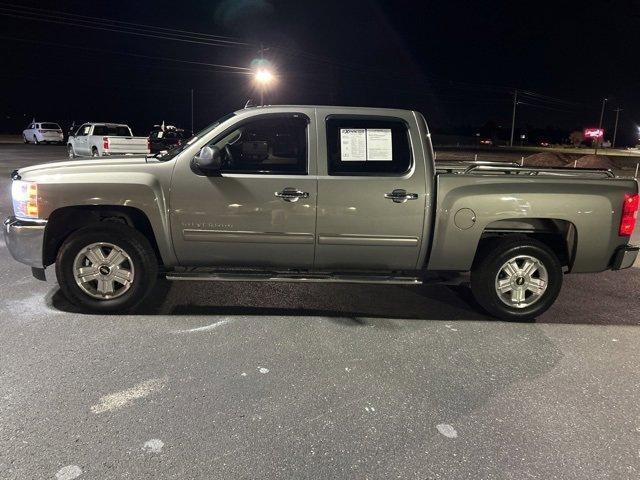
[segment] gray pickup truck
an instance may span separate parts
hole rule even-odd
[[[424,117],[416,111],[343,107],[277,106],[243,109],[220,119],[174,150],[153,156],[53,163],[13,171],[13,216],[5,221],[5,241],[15,259],[31,266],[35,277],[44,280],[45,268],[54,264],[60,289],[72,302],[89,311],[111,312],[132,310],[149,294],[159,276],[172,280],[343,282],[418,284],[458,272],[470,272],[470,286],[479,305],[496,318],[528,319],[548,309],[557,297],[565,273],[616,270],[632,266],[639,248],[629,245],[638,210],[638,183],[633,179],[617,178],[607,170],[539,169],[506,164],[435,165],[430,135]]]

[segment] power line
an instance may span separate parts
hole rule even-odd
[[[28,13],[40,14],[51,17],[74,17],[78,19],[85,19],[84,21],[98,22],[100,25],[106,22],[114,24],[119,24],[123,26],[140,27],[147,29],[158,30],[180,35],[198,36],[223,42],[239,44],[250,46],[256,46],[235,37],[209,34],[158,26],[97,17],[82,15],[71,13],[18,5],[8,3],[4,2],[0,2],[0,7],[9,10],[13,9],[18,11],[22,10]]]
[[[83,28],[126,34],[163,40],[170,40],[193,44],[197,44],[216,47],[232,47],[237,45],[230,45],[223,43],[217,43],[213,41],[208,41],[171,36],[125,30],[103,26],[85,24],[59,19],[44,18],[16,13],[8,13],[0,11],[0,15],[10,17],[38,21],[63,25],[68,25]]]
[[[64,44],[53,42],[40,41],[6,36],[0,36],[1,39],[23,42],[36,44],[40,44],[81,50],[93,52],[104,53],[150,59],[182,63],[186,64],[211,67],[229,69],[238,71],[234,73],[239,73],[248,74],[251,69],[244,67],[230,65],[191,61],[165,57],[140,54],[125,52],[121,52],[74,45]]]

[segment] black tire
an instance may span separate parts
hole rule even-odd
[[[96,313],[110,313],[131,311],[144,301],[153,288],[158,276],[158,264],[154,251],[146,237],[136,230],[125,225],[113,222],[104,222],[79,229],[68,237],[63,243],[57,254],[55,269],[58,282],[62,291],[68,300],[85,311]],[[96,299],[84,291],[77,283],[74,274],[74,262],[77,255],[86,247],[97,242],[105,242],[118,246],[127,253],[130,258],[134,272],[130,287],[123,293],[115,298],[105,299]]]
[[[28,144],[29,142],[25,135],[23,133],[23,140],[25,144]]]
[[[41,144],[40,143],[37,138],[38,137],[34,135],[34,143],[37,145]]]
[[[76,158],[76,154],[75,153],[72,145],[70,144],[67,145],[68,157],[71,159]]]
[[[489,242],[484,245],[478,253],[471,272],[471,288],[474,298],[486,312],[495,317],[503,320],[520,321],[529,320],[544,313],[555,301],[561,289],[563,278],[562,266],[554,252],[543,243],[525,236],[513,236]],[[502,300],[496,284],[503,266],[510,260],[517,257],[523,266],[525,262],[520,257],[534,257],[542,266],[547,275],[546,289],[534,302],[527,306],[513,306],[506,303],[509,299]],[[521,274],[513,275],[514,282],[520,282]],[[528,301],[532,301],[531,292]],[[541,272],[532,274],[540,276]],[[503,295],[509,296],[508,292]]]
[[[92,157],[99,157],[99,153],[97,147],[92,147],[91,153],[92,155]]]

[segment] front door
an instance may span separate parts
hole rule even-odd
[[[336,115],[318,108],[319,142],[319,163],[317,241],[315,268],[319,270],[342,271],[346,270],[379,271],[419,270],[418,259],[424,238],[427,195],[426,169],[423,159],[423,150],[418,132],[409,132],[410,118],[397,118],[388,116]],[[399,117],[409,112],[398,112]]]
[[[173,177],[171,196],[171,228],[176,254],[181,265],[196,265],[225,267],[309,269],[313,266],[317,192],[315,139],[310,145],[309,138],[315,138],[314,115],[310,112],[253,115],[237,121],[214,138],[208,145],[219,149],[222,156],[222,175],[214,177],[199,175],[191,170],[188,159],[181,158]]]
[[[80,127],[76,133],[74,141],[74,149],[76,154],[85,156],[89,154],[89,150],[88,137],[91,127],[90,125],[85,124]]]

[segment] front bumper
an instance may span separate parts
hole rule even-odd
[[[639,252],[640,248],[639,246],[627,245],[619,247],[614,255],[612,266],[612,270],[618,270],[625,269],[630,267],[634,264]]]
[[[46,221],[42,220],[34,221],[25,221],[19,220],[14,217],[9,217],[4,222],[4,236],[6,245],[14,259],[31,267],[40,269],[44,268],[43,263],[43,244]]]

